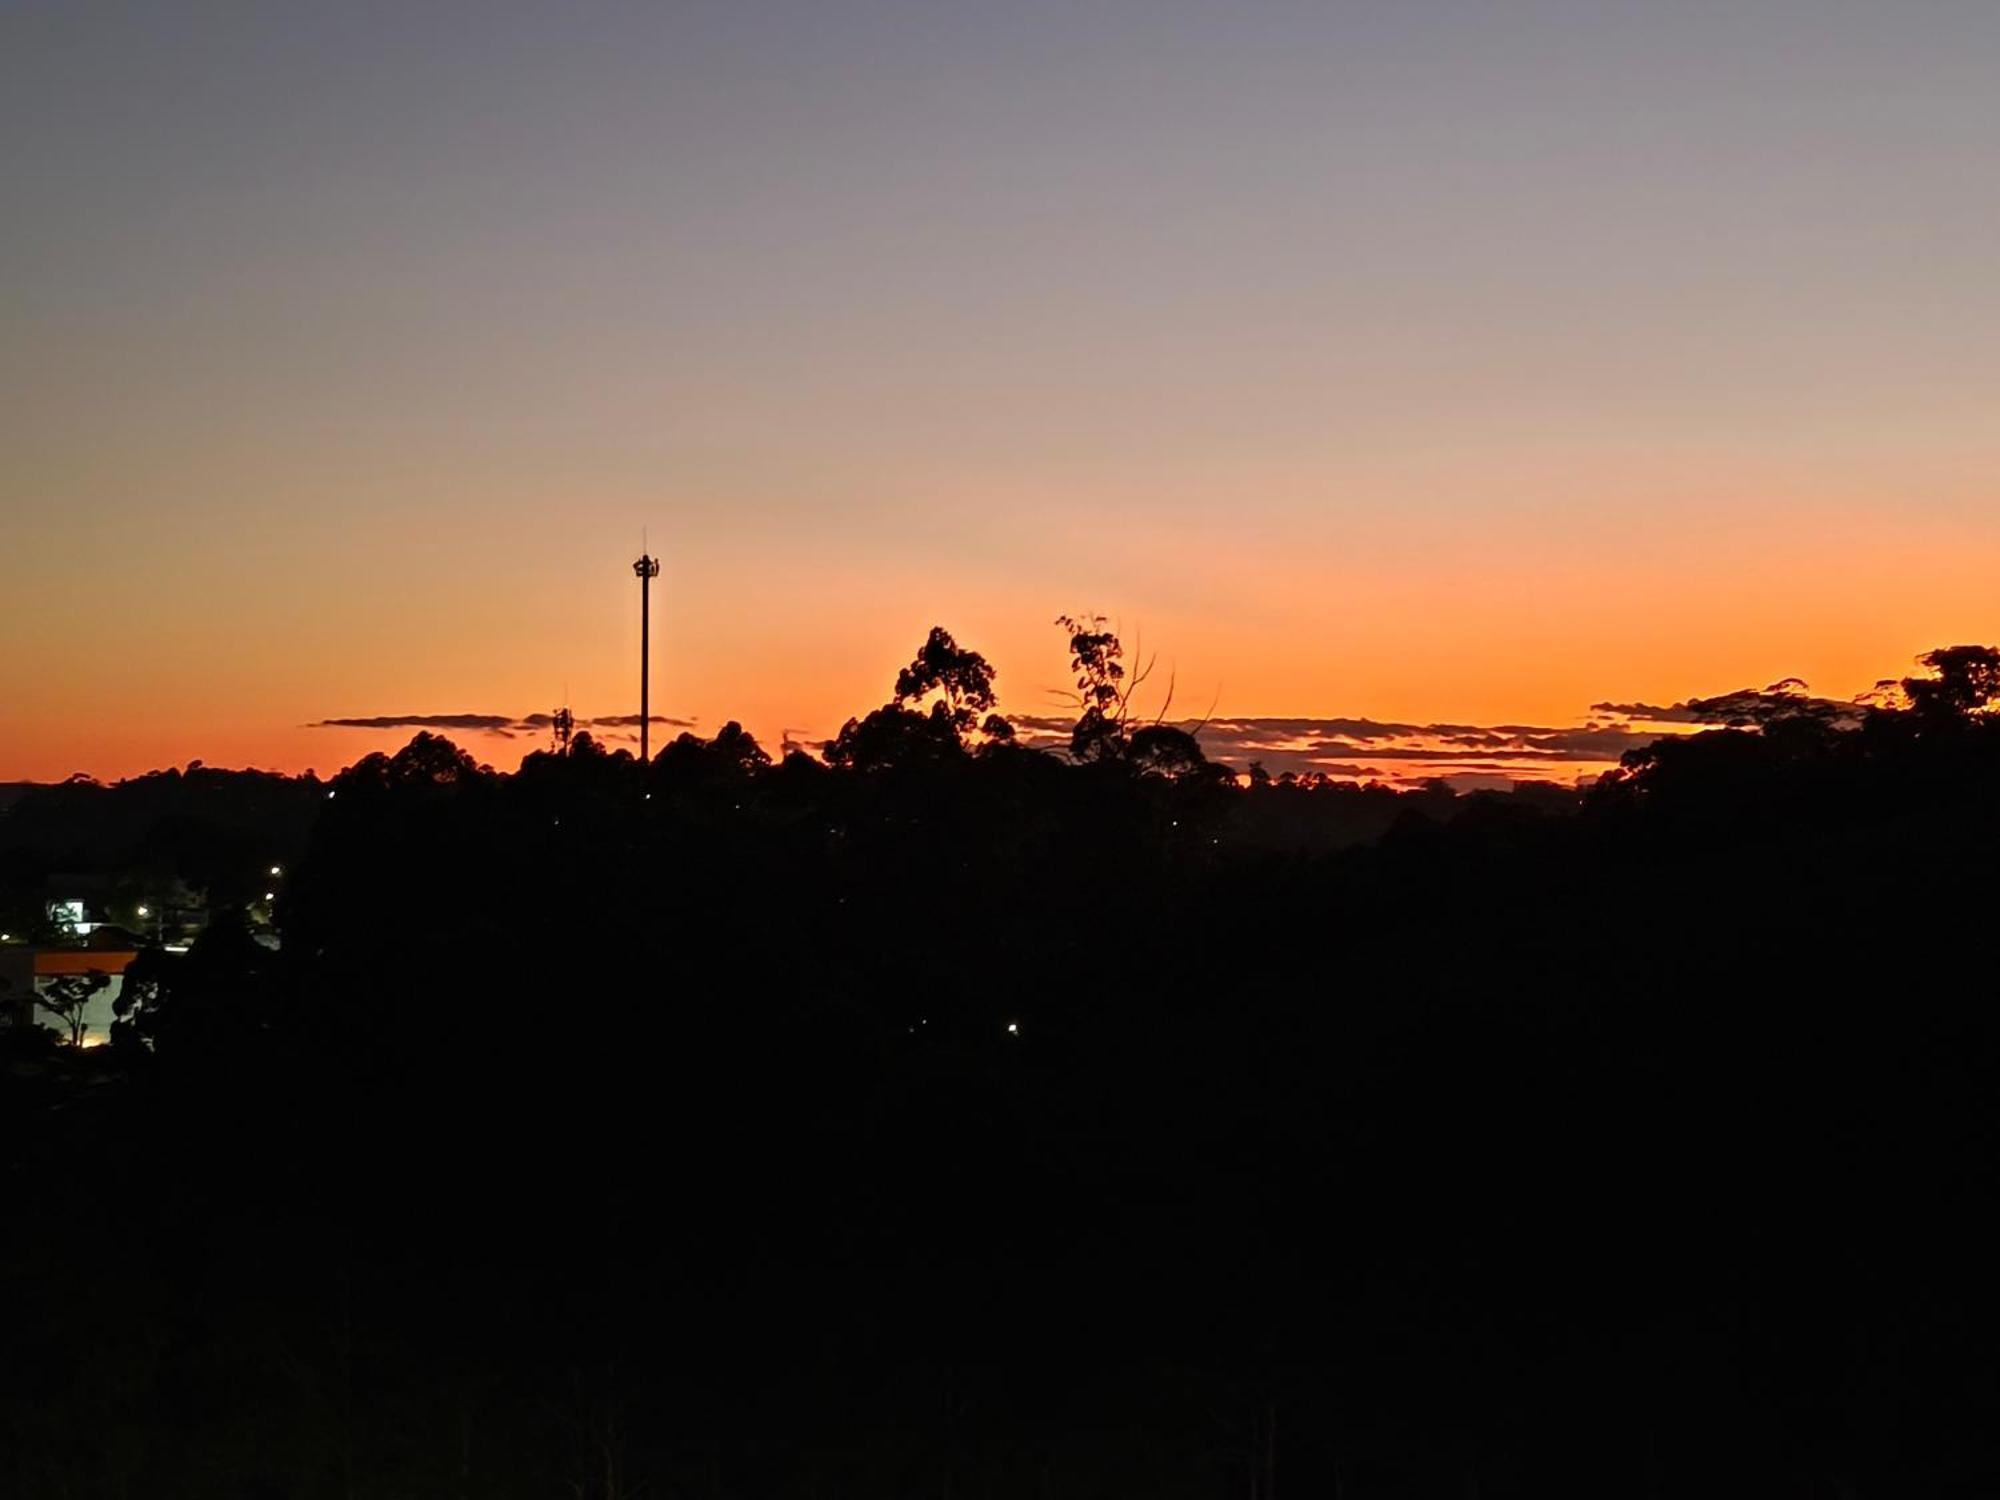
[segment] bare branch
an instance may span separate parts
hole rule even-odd
[[[1209,707],[1188,732],[1192,735],[1197,735],[1212,719],[1218,704],[1221,690],[1219,683]]]
[[[1155,667],[1157,658],[1156,654],[1147,660],[1131,677],[1119,699],[1118,725],[1122,731],[1129,718],[1132,700],[1141,686],[1149,679]],[[1135,645],[1135,659],[1139,649]]]

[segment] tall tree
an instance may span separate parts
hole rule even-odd
[[[1015,735],[1012,724],[995,712],[994,670],[980,652],[960,646],[945,628],[935,625],[911,662],[899,672],[891,701],[860,720],[850,719],[824,750],[830,764],[868,769],[961,757],[978,742],[989,744],[1011,742]]]
[[[962,741],[977,729],[993,735],[994,731],[983,728],[979,716],[991,713],[997,701],[993,686],[995,671],[980,652],[961,647],[942,626],[933,626],[914,659],[897,675],[894,703],[913,710],[936,694],[933,709],[941,704],[951,725]],[[1011,726],[996,737],[1011,737]]]

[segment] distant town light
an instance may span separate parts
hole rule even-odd
[[[1008,1022],[1006,1029],[1010,1035],[1017,1035],[1019,1031],[1018,1023],[1012,1022]]]
[[[267,903],[275,899],[275,892],[271,891],[267,891],[264,895],[264,899]]]
[[[141,904],[136,909],[136,914],[141,918],[145,918],[151,915],[150,909],[147,905]]]
[[[283,872],[280,865],[274,864],[269,867],[269,874],[273,877],[280,877]]]

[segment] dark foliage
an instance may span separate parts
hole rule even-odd
[[[793,753],[774,766],[739,729],[674,742],[650,765],[579,742],[500,777],[429,736],[312,788],[317,817],[280,907],[281,953],[219,922],[190,954],[145,959],[119,1045],[94,1053],[17,1049],[0,1088],[9,1227],[0,1241],[0,1492],[27,1497],[1182,1495],[1978,1495],[1999,1487],[2000,1014],[1991,939],[2000,830],[2000,729],[1972,683],[1854,717],[1776,712],[1641,751],[1578,806],[1547,790],[1466,798],[1217,775],[1194,745],[1142,728],[1075,764],[995,740],[970,754],[960,720],[899,701],[856,725],[839,769]]]
[[[207,768],[195,762],[184,770],[165,770],[107,786],[85,778],[27,789],[0,813],[0,929],[28,933],[41,923],[39,905],[53,877],[73,877],[99,890],[141,890],[180,886],[203,891],[218,906],[240,905],[261,896],[269,864],[289,865],[303,849],[327,789],[316,778]]]

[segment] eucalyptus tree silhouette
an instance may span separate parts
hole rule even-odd
[[[933,626],[913,661],[899,672],[895,686],[895,703],[914,708],[935,694],[955,732],[964,740],[980,723],[979,715],[990,713],[997,702],[993,687],[995,671],[979,652],[961,647],[942,626]]]
[[[1074,699],[1079,715],[1071,736],[1070,754],[1078,763],[1114,759],[1123,754],[1127,709],[1131,693],[1145,678],[1145,668],[1134,682],[1127,684],[1122,642],[1103,615],[1061,615],[1054,623],[1067,634],[1075,685]]]
[[[1932,673],[1928,677],[1907,676],[1899,683],[1910,710],[1925,722],[1935,724],[1966,720],[1990,708],[2000,697],[2000,648],[1976,645],[1961,645],[1934,649],[1917,659]]]
[[[945,628],[934,625],[913,660],[898,673],[891,702],[859,719],[849,719],[824,752],[829,764],[863,770],[952,761],[984,746],[1011,743],[1016,736],[1012,724],[995,712],[994,670],[981,653],[960,646]]]
[[[379,752],[372,753],[340,773],[333,782],[334,791],[343,794],[421,787],[450,788],[473,783],[492,775],[492,770],[445,737],[422,730],[392,756]],[[595,747],[587,735],[578,735],[572,752],[588,754]]]
[[[1067,634],[1075,688],[1071,697],[1078,711],[1069,746],[1070,759],[1082,764],[1125,761],[1139,773],[1170,778],[1217,775],[1232,780],[1233,773],[1208,761],[1193,732],[1164,722],[1175,692],[1170,680],[1163,703],[1149,721],[1133,727],[1133,699],[1151,675],[1157,658],[1149,657],[1129,675],[1124,664],[1125,647],[1104,615],[1062,616],[1054,622]]]
[[[1208,760],[1194,734],[1175,726],[1157,723],[1140,726],[1127,736],[1125,758],[1134,769],[1142,773],[1170,778],[1220,776],[1228,779],[1234,774],[1225,766]]]
[[[1743,689],[1714,697],[1690,699],[1686,707],[1698,721],[1728,727],[1765,729],[1808,722],[1830,727],[1857,724],[1862,709],[1856,703],[1813,697],[1805,680],[1789,676],[1760,689]]]

